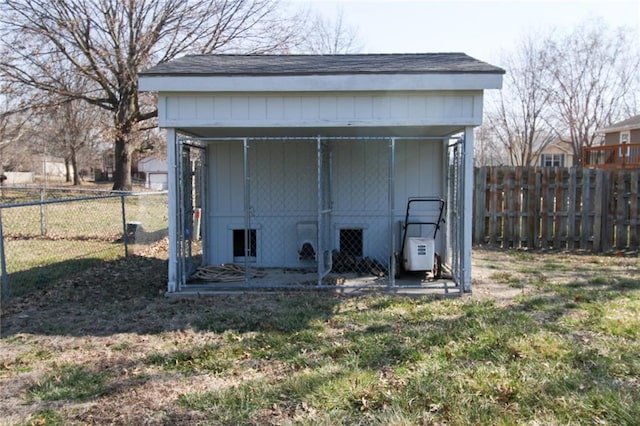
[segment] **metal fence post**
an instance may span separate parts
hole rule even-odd
[[[1,284],[1,293],[3,299],[9,297],[9,283],[7,269],[6,264],[4,244],[4,237],[2,225],[2,209],[0,209],[0,256],[1,274],[0,278]]]
[[[122,218],[123,232],[123,238],[125,257],[128,257],[128,238],[127,225],[126,218],[125,199],[126,195],[124,193],[120,195],[121,203]]]
[[[46,192],[45,188],[40,188],[40,232],[42,236],[46,235],[46,230],[45,209],[45,192]]]

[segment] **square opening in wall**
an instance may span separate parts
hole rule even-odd
[[[351,228],[349,229],[340,229],[339,241],[341,254],[351,256],[358,258],[363,257],[363,230],[360,228]]]
[[[247,252],[245,244],[245,229],[233,229],[233,254],[234,258],[243,258],[247,256],[254,258],[257,256],[257,235],[255,229],[249,229],[248,240],[249,246]]]

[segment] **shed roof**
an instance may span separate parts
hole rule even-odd
[[[505,74],[503,69],[473,58],[463,53],[416,53],[414,54],[360,54],[338,55],[228,55],[224,54],[190,55],[157,65],[140,73],[141,76],[262,76],[309,75],[372,74],[446,74],[450,73],[493,74]]]

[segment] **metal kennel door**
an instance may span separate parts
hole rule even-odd
[[[324,277],[331,272],[332,266],[332,250],[333,246],[332,237],[332,215],[333,207],[332,203],[331,184],[332,155],[328,142],[319,137],[317,138],[317,176],[318,188],[317,195],[318,199],[317,203],[318,207],[318,251],[317,256],[318,278],[318,285],[321,285]]]
[[[449,210],[448,208],[449,216],[447,222],[447,233],[449,241],[451,259],[450,260],[453,281],[458,284],[461,292],[462,270],[462,258],[464,223],[464,197],[463,190],[465,178],[464,173],[464,144],[462,139],[458,139],[449,144],[448,161],[449,168],[448,173],[449,182],[448,187]]]
[[[178,140],[176,160],[177,164],[177,198],[179,209],[177,228],[177,240],[176,244],[177,258],[177,269],[178,291],[185,285],[190,276],[199,265],[194,260],[194,251],[193,242],[196,237],[194,233],[194,221],[195,203],[200,188],[195,185],[203,182],[200,175],[203,170],[201,162],[203,148],[183,140]],[[198,179],[193,178],[197,175]]]

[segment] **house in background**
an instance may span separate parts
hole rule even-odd
[[[537,155],[533,164],[537,166],[546,167],[571,167],[575,165],[572,147],[570,142],[559,139],[549,144]]]
[[[586,167],[612,169],[629,169],[640,168],[640,114],[618,122],[607,127],[597,130],[596,133],[602,135],[602,141],[601,145],[583,149],[583,166]]]
[[[144,184],[145,188],[157,190],[166,190],[167,188],[168,177],[167,166],[167,160],[153,156],[148,156],[137,161],[137,172],[139,177],[144,180]]]
[[[261,288],[260,278],[253,275],[254,268],[299,270],[310,267],[318,273],[300,279],[324,285],[322,279],[337,266],[336,253],[358,258],[386,272],[387,285],[394,286],[401,229],[409,199],[420,195],[446,200],[446,220],[436,238],[432,225],[424,225],[438,253],[442,254],[460,292],[471,292],[471,268],[474,128],[482,123],[483,90],[501,88],[504,70],[460,53],[424,54],[311,55],[191,55],[158,65],[139,74],[140,90],[158,92],[158,119],[167,136],[169,207],[169,259],[168,292],[200,292],[208,288],[220,288],[220,283],[194,281],[191,274],[197,261],[209,265],[244,264],[244,285]],[[202,257],[194,253],[194,209],[202,207]],[[417,221],[428,222],[439,218],[433,204],[417,210]],[[363,286],[380,282],[380,276],[360,279]],[[198,181],[202,195],[200,205],[196,202]],[[265,285],[275,285],[267,275]]]

